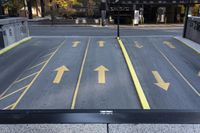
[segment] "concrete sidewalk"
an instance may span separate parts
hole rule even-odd
[[[96,133],[144,133],[199,133],[200,131],[200,125],[196,125],[186,124],[183,125],[179,124],[174,125],[164,124],[109,124],[108,126],[105,124],[39,124],[21,124],[17,125],[0,125],[0,132],[3,133],[47,133]]]

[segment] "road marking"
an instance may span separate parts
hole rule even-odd
[[[95,69],[93,70],[98,72],[98,83],[101,84],[105,84],[106,82],[106,73],[105,75],[106,71],[109,71],[105,66],[101,65]]]
[[[28,85],[23,87],[19,89],[17,89],[17,90],[10,93],[0,98],[0,100],[2,100],[20,91],[25,89]]]
[[[23,97],[26,93],[31,87],[36,80],[47,65],[52,58],[61,47],[61,45],[62,47],[65,42],[65,40],[63,41],[62,42],[50,57],[40,70],[31,82],[23,92],[14,104],[11,109],[15,109],[16,107],[19,103]]]
[[[11,109],[11,108],[14,104],[15,103],[11,104],[8,106],[2,109],[4,110]]]
[[[40,57],[41,58],[43,58],[51,55],[55,52],[52,52],[50,53]]]
[[[134,41],[135,45],[133,45],[137,48],[143,48],[143,44],[142,46],[138,41]]]
[[[88,51],[91,39],[90,37],[88,40],[88,41],[86,49],[84,55],[81,66],[79,74],[78,79],[74,93],[72,101],[71,109],[75,109],[76,102],[79,89],[80,85],[80,83],[82,76],[85,63]]]
[[[75,48],[80,44],[80,41],[76,41],[72,42],[72,47]]]
[[[30,70],[41,65],[45,63],[47,61],[44,61],[31,67],[26,70],[26,71],[29,70]]]
[[[134,83],[136,90],[137,93],[139,97],[139,99],[141,103],[143,109],[150,109],[150,107],[144,92],[141,85],[136,73],[136,72],[131,61],[126,49],[121,39],[119,38],[117,38],[117,40],[119,44],[123,54],[126,62],[128,66],[129,71],[132,79],[133,84]]]
[[[168,56],[164,56],[166,55],[158,49],[158,48],[154,46],[159,52],[167,61],[174,69],[182,78],[190,87],[199,97],[200,95],[200,94],[195,87],[192,86],[192,85],[185,77],[175,66],[176,65],[172,65],[174,64],[166,57]]]
[[[54,84],[59,84],[62,78],[64,73],[67,71],[69,71],[69,70],[66,66],[62,65],[64,66],[59,67],[56,69],[54,70],[57,72],[56,76],[53,81]]]
[[[198,73],[198,77],[200,77],[200,70]]]
[[[18,80],[13,83],[18,83],[24,80],[33,76],[37,74],[39,72],[34,72],[36,73],[33,73],[29,75]]]
[[[105,43],[105,41],[98,41],[98,44],[100,48],[104,47]]]
[[[168,41],[164,41],[163,44],[167,45],[169,48],[174,49],[176,48],[172,43]]]
[[[166,83],[162,78],[158,72],[159,71],[152,71],[152,73],[154,76],[157,82],[158,83],[154,83],[154,84],[163,89],[166,91],[167,91],[170,85],[170,83]]]
[[[55,47],[48,49],[48,51],[52,51],[53,49],[53,51],[59,47],[60,46],[55,46]]]

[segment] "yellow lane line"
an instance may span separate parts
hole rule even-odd
[[[1,51],[0,49],[0,55],[1,55],[12,49],[25,42],[26,42],[32,38],[33,37],[29,37],[25,38],[8,46],[7,47],[2,49]]]
[[[123,43],[121,39],[119,38],[117,38],[117,40],[122,51],[124,57],[128,66],[129,71],[132,79],[133,84],[134,83],[136,90],[137,93],[139,97],[139,99],[143,109],[150,109],[150,107],[144,92],[141,85],[136,73],[136,72],[131,61],[129,56]]]
[[[39,72],[34,72],[36,73],[33,73],[29,75],[18,80],[13,83],[18,83],[24,80],[33,76],[37,74]]]
[[[194,87],[193,86],[185,77],[175,66],[176,65],[172,65],[174,64],[169,60],[167,56],[157,48],[154,46],[159,52],[166,60],[174,69],[182,78],[191,88],[198,96],[200,96],[200,92],[198,92],[198,90]]]
[[[65,44],[65,39],[58,47],[54,52],[43,66],[41,69],[31,82],[27,87],[16,101],[12,107],[11,109],[15,109],[16,107],[19,103],[28,90],[30,89],[33,84],[40,75],[41,73],[47,65],[52,58],[60,48],[62,45],[63,47],[64,42]]]
[[[91,39],[92,38],[89,38],[86,49],[84,55],[82,62],[81,67],[79,74],[78,80],[76,86],[72,101],[71,109],[75,109],[76,102],[79,89],[80,85],[80,83],[83,71],[86,59],[89,47]]]
[[[52,52],[50,53],[40,57],[41,58],[43,58],[51,55],[55,52]]]
[[[23,87],[19,89],[17,89],[17,90],[10,93],[0,98],[0,100],[2,100],[20,91],[26,88],[28,85]]]
[[[10,109],[11,109],[11,108],[14,104],[15,103],[11,104],[8,106],[4,108],[3,109],[3,110]]]
[[[30,70],[41,65],[45,63],[47,61],[43,61],[43,62],[37,64],[27,69],[27,70],[25,71]]]

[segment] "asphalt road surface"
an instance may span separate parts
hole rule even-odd
[[[3,109],[142,109],[141,99],[138,95],[137,87],[131,77],[131,72],[129,69],[123,53],[115,37],[111,36],[56,36],[37,36],[15,48],[0,56],[0,69],[1,73],[0,78],[0,108]],[[200,109],[200,78],[198,74],[200,70],[200,55],[172,37],[167,35],[159,36],[155,36],[143,34],[142,36],[123,36],[122,40],[135,70],[149,105],[151,109]]]
[[[87,26],[83,27],[83,26],[78,27],[62,26],[56,25],[58,26],[53,26],[35,25],[36,26],[30,25],[29,27],[31,36],[115,36],[117,35],[117,31],[116,27],[95,27]],[[150,36],[155,35],[153,36],[162,35],[168,35],[173,36],[182,35],[183,28],[181,27],[173,27],[157,28],[152,28],[136,29],[132,27],[121,27],[120,30],[120,35],[123,36]]]

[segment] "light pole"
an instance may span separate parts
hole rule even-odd
[[[184,24],[183,37],[184,39],[186,36],[186,34],[188,21],[189,7],[190,7],[191,1],[189,0],[189,2],[186,6],[185,4],[185,18],[184,22],[185,20]]]
[[[44,16],[45,12],[45,7],[44,0],[40,0],[41,10],[41,16],[44,17],[45,15]]]
[[[31,19],[33,18],[32,11],[32,0],[27,0],[28,12],[28,18]]]
[[[115,0],[115,5],[116,3],[118,8],[116,9],[118,10],[117,13],[117,37],[120,37],[120,13],[119,9],[120,5],[119,4],[119,0]]]
[[[106,14],[106,0],[101,0],[101,16],[102,26],[106,25],[105,24]]]

